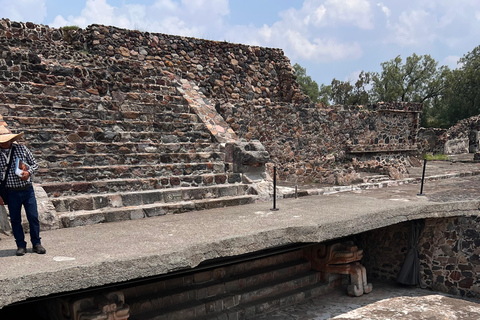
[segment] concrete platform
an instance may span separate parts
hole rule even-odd
[[[446,176],[433,178],[424,185],[424,196],[418,196],[419,183],[402,184],[397,182],[395,186],[372,189],[351,188],[352,191],[289,199],[277,200],[278,211],[271,211],[272,203],[268,202],[129,221],[55,230],[41,233],[43,243],[47,250],[47,255],[32,254],[29,247],[26,256],[16,257],[14,239],[10,236],[1,236],[0,247],[0,308],[10,304],[30,298],[100,286],[192,268],[209,259],[234,256],[264,249],[296,243],[320,242],[350,235],[413,219],[467,215],[478,215],[480,211],[480,164],[474,163],[465,170],[459,170]]]

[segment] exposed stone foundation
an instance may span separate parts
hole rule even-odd
[[[420,271],[421,287],[452,294],[468,297],[480,297],[480,290],[478,284],[480,280],[480,252],[478,248],[480,244],[480,229],[479,225],[480,219],[477,215],[470,217],[464,217],[429,219],[425,219],[425,227],[418,243],[420,263]],[[371,231],[355,236],[357,246],[364,248],[364,258],[362,262],[371,278],[396,281],[401,268],[408,248],[409,222],[395,225]]]

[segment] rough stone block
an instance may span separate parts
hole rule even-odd
[[[170,191],[167,191],[163,193],[163,197],[165,202],[167,203],[176,202],[182,201],[183,199],[181,190],[174,190]]]
[[[142,200],[143,204],[150,204],[163,201],[163,196],[161,192],[157,191],[153,191],[153,192],[142,193]]]
[[[168,209],[162,206],[158,206],[160,207],[144,208],[144,211],[147,217],[151,217],[158,216],[166,215],[168,213]]]
[[[91,210],[95,209],[94,208],[94,205],[93,198],[90,196],[86,197],[83,197],[71,200],[69,204],[69,211]]]
[[[109,198],[104,196],[96,196],[98,197],[94,197],[94,207],[95,209],[99,209],[104,208],[109,206],[110,204]]]
[[[142,200],[142,195],[137,193],[132,193],[130,194],[123,194],[122,197],[122,201],[124,206],[136,206],[144,204],[142,203],[143,199]]]

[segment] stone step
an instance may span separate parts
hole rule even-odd
[[[197,283],[204,275],[200,273],[197,277],[193,277],[193,284],[186,285],[162,290],[153,293],[149,292],[141,296],[135,298],[128,301],[132,315],[138,314],[161,309],[176,307],[176,305],[187,303],[192,300],[204,303],[207,311],[212,311],[209,305],[214,304],[218,301],[225,299],[231,300],[229,307],[236,306],[242,299],[242,295],[246,297],[249,288],[284,278],[288,276],[297,275],[310,271],[310,263],[303,259],[298,259],[278,264],[256,269],[247,273],[227,274],[229,268],[221,268],[216,271],[219,273],[224,273],[222,278],[202,283]],[[156,287],[169,286],[169,283],[162,284],[158,283]],[[205,276],[210,279],[210,274]],[[231,301],[235,299],[236,297],[237,301]]]
[[[363,178],[364,183],[377,183],[379,182],[391,180],[391,179],[389,176],[385,175],[373,175],[364,177]]]
[[[195,319],[216,319],[221,314],[253,315],[262,313],[256,311],[256,307],[264,305],[268,302],[272,304],[281,298],[297,295],[305,290],[309,295],[314,288],[318,288],[317,291],[321,293],[322,284],[319,284],[319,276],[318,272],[312,271],[305,271],[300,273],[291,275],[287,273],[284,277],[273,280],[262,282],[255,286],[251,287],[246,287],[239,290],[229,292],[224,289],[226,286],[221,283],[212,289],[212,297],[195,299],[167,307],[149,311],[138,314],[132,314],[129,319],[138,320],[167,319],[180,319],[184,320]],[[252,319],[245,316],[244,319]]]
[[[203,163],[179,163],[157,164],[114,165],[104,166],[91,166],[73,167],[39,168],[34,177],[42,183],[57,181],[65,182],[74,181],[103,181],[113,179],[137,178],[183,176],[187,175],[192,176],[206,174],[221,173],[225,173],[225,162],[205,162]]]
[[[199,283],[204,277],[208,280],[212,279],[207,270],[207,275],[200,273],[194,276],[189,285],[181,285],[185,282],[180,278],[176,283],[182,283],[179,287],[170,288],[170,283],[158,283],[157,287],[169,288],[156,292],[148,292],[142,296],[133,299],[129,299],[130,312],[132,316],[138,315],[156,310],[162,313],[173,313],[168,311],[167,308],[177,312],[185,312],[184,305],[188,305],[190,302],[195,306],[205,310],[206,314],[217,311],[222,311],[228,308],[234,307],[243,302],[243,299],[250,294],[249,288],[257,287],[264,284],[268,284],[288,277],[297,276],[307,273],[310,269],[310,263],[303,259],[298,259],[263,267],[258,267],[254,270],[246,273],[228,274],[228,268],[221,268],[214,271],[218,274],[223,274],[222,278],[203,283]],[[172,279],[171,283],[175,283]]]
[[[189,150],[179,149],[186,152],[175,152],[159,145],[144,144],[140,146],[136,145],[131,147],[130,153],[113,152],[107,153],[99,152],[100,150],[105,151],[104,148],[95,149],[96,152],[86,153],[64,154],[49,152],[49,150],[41,149],[36,146],[31,150],[42,150],[40,156],[37,160],[41,168],[50,168],[48,169],[89,166],[102,166],[125,165],[156,164],[189,163],[199,163],[224,161],[225,155],[223,152],[213,151],[200,151],[204,149],[199,147],[197,152],[192,152],[195,150]],[[205,150],[214,149],[207,146]],[[185,145],[181,147],[189,147]],[[59,150],[54,151],[59,153]]]
[[[164,100],[159,102],[154,100],[149,102],[135,101],[122,102],[102,99],[98,100],[85,98],[78,100],[80,98],[67,98],[60,100],[56,97],[46,98],[48,97],[33,97],[23,96],[19,94],[6,94],[0,92],[0,103],[2,103],[1,111],[6,114],[10,114],[10,110],[18,105],[19,113],[24,111],[24,115],[30,112],[37,113],[33,116],[42,116],[41,111],[35,111],[32,107],[41,108],[51,108],[46,110],[47,115],[52,115],[52,108],[62,108],[62,112],[66,114],[69,109],[72,112],[81,112],[83,117],[84,110],[92,112],[98,112],[103,111],[103,113],[99,113],[103,118],[108,111],[114,113],[123,114],[124,118],[133,117],[136,112],[143,114],[167,112],[171,112],[179,114],[184,113],[192,114],[192,111],[189,105],[179,98],[172,101]],[[16,114],[12,112],[12,117]]]
[[[199,123],[200,121],[197,115],[193,113],[179,112],[173,112],[170,110],[164,110],[163,106],[158,106],[152,105],[149,109],[137,108],[142,111],[132,111],[129,104],[128,109],[124,110],[122,106],[118,110],[114,110],[99,108],[98,102],[90,102],[91,106],[87,105],[73,106],[69,101],[65,101],[66,106],[60,105],[61,106],[28,105],[6,104],[0,104],[0,111],[3,117],[17,117],[22,118],[28,115],[30,118],[35,117],[58,118],[63,119],[88,119],[103,120],[126,121],[138,120],[154,122],[192,123]]]
[[[124,192],[80,194],[51,198],[53,204],[58,212],[92,211],[112,208],[133,207],[147,205],[171,204],[175,205],[182,202],[227,197],[241,196],[250,191],[248,185],[235,183],[236,184],[222,184],[207,186],[177,188],[161,189],[154,189],[131,191]]]
[[[85,143],[89,144],[100,143],[124,143],[129,145],[136,144],[142,144],[137,147],[141,148],[150,147],[162,149],[158,144],[179,143],[179,140],[188,140],[193,137],[206,139],[215,146],[219,145],[212,142],[210,133],[203,130],[188,131],[186,132],[176,130],[168,132],[150,131],[102,131],[98,130],[88,131],[75,130],[49,129],[32,129],[27,127],[22,130],[28,138],[28,142],[41,146],[42,143],[48,144],[53,142],[65,145],[67,143],[67,148],[71,148],[72,144],[79,143]],[[189,143],[204,144],[206,142],[189,141],[183,141]],[[51,146],[46,145],[47,148],[51,148]],[[59,149],[55,147],[51,149]]]
[[[197,187],[202,187],[227,184],[237,184],[242,182],[242,174],[238,173],[226,173],[180,176],[170,176],[150,178],[115,179],[103,180],[64,182],[57,182],[59,179],[51,179],[55,182],[45,182],[40,184],[50,197],[76,196],[80,194],[100,194],[122,192],[147,191],[161,189]]]
[[[101,223],[132,220],[169,214],[176,214],[191,211],[196,211],[231,206],[235,206],[254,203],[257,198],[257,195],[239,195],[237,196],[229,196],[220,198],[195,200],[166,203],[156,203],[139,205],[124,207],[106,207],[101,209],[87,210],[77,210],[69,212],[63,212],[59,214],[60,221],[63,228],[89,225]],[[111,200],[115,201],[117,195],[113,195]],[[130,198],[135,198],[133,194]],[[79,207],[83,207],[81,204]]]
[[[109,135],[108,133],[102,136],[98,135],[96,138],[105,142],[85,142],[78,139],[80,137],[66,137],[59,141],[52,141],[49,136],[43,137],[41,134],[37,137],[48,142],[26,141],[23,143],[33,150],[41,150],[41,155],[45,156],[55,154],[65,155],[74,154],[84,154],[107,153],[115,152],[121,154],[129,154],[133,152],[150,153],[162,153],[162,151],[168,152],[169,148],[165,148],[163,144],[177,144],[182,148],[192,143],[191,152],[195,151],[195,146],[200,146],[200,152],[205,144],[212,144],[212,149],[218,147],[217,143],[212,141],[212,137],[209,133],[198,131],[186,132],[188,133],[179,132],[175,132],[168,134],[151,133],[139,132],[135,134],[131,133],[120,134],[118,140],[123,142],[109,141],[112,138],[116,140],[116,134]],[[138,141],[138,137],[145,139]],[[73,141],[68,143],[69,138]],[[132,139],[132,136],[137,137]]]
[[[265,314],[289,306],[298,304],[314,297],[326,294],[332,291],[334,286],[321,282],[317,282],[294,290],[289,291],[273,296],[253,301],[249,303],[223,311],[201,317],[194,319],[201,320],[235,319],[242,320],[249,320],[261,315],[268,318]]]
[[[106,85],[112,88],[116,87],[121,89],[126,95],[130,92],[143,93],[153,93],[165,95],[173,95],[178,94],[169,77],[164,75],[160,70],[150,69],[150,72],[143,70],[143,74],[139,75],[132,69],[126,69],[129,74],[128,81],[125,81],[123,72],[117,72],[108,67],[92,67],[83,70],[93,75],[90,84],[81,83],[80,84],[73,79],[66,78],[62,75],[51,74],[45,77],[44,74],[48,70],[37,70],[23,72],[7,70],[0,70],[0,87],[3,92],[12,93],[19,92],[40,95],[65,96],[91,96],[93,91],[86,91],[97,87],[92,79],[98,74],[100,79],[106,78],[100,73],[110,73],[109,81]],[[27,63],[26,67],[35,67]],[[54,68],[48,71],[55,73]],[[16,85],[21,82],[21,86]],[[68,70],[63,67],[63,70]]]
[[[29,84],[12,82],[15,91],[9,91],[8,87],[0,86],[0,102],[5,105],[32,106],[58,107],[95,110],[107,110],[127,112],[142,112],[146,113],[150,110],[167,110],[178,112],[185,112],[189,113],[190,108],[183,96],[176,92],[171,92],[170,95],[164,95],[153,92],[135,92],[112,94],[112,96],[100,96],[95,94],[91,94],[87,91],[72,87],[68,91],[63,87],[53,87],[48,94],[33,93],[28,90]],[[17,85],[23,87],[23,92],[18,89]]]
[[[112,120],[90,119],[59,118],[45,117],[18,117],[4,116],[3,119],[13,128],[18,126],[24,130],[37,130],[54,129],[60,131],[65,130],[85,132],[99,132],[111,131],[115,132],[122,131],[130,132],[141,131],[149,131],[163,133],[185,132],[196,131],[205,131],[205,133],[209,133],[203,122],[191,122],[171,121],[167,122],[142,120],[136,119],[128,120]],[[150,130],[144,130],[148,128]]]

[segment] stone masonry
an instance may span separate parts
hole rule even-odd
[[[425,226],[418,244],[418,249],[420,261],[421,287],[460,296],[478,298],[480,294],[478,285],[479,281],[480,262],[479,257],[479,231],[478,223],[480,218],[476,216],[460,217],[429,219],[425,219]],[[400,271],[408,247],[409,223],[407,222],[363,233],[354,237],[359,246],[365,246],[364,264],[368,271],[370,278],[395,281]]]
[[[276,164],[280,179],[298,182],[314,182],[343,185],[357,181],[359,169],[388,174],[392,178],[400,178],[410,164],[409,158],[416,150],[418,122],[421,105],[406,103],[380,103],[370,106],[334,106],[314,105],[300,90],[290,62],[280,49],[265,48],[94,25],[78,30],[57,29],[31,23],[23,23],[2,19],[0,23],[0,112],[12,132],[24,131],[26,143],[38,157],[41,167],[36,178],[51,199],[60,216],[60,226],[71,226],[152,216],[255,201],[256,189],[249,182],[248,175],[257,178],[266,177],[261,172],[267,161],[269,170]],[[250,159],[248,163],[236,164],[229,161],[251,157],[228,154],[229,150],[250,151],[234,147],[235,143],[256,145],[258,159]],[[244,167],[253,164],[254,171]],[[136,205],[136,210],[125,209]]]

